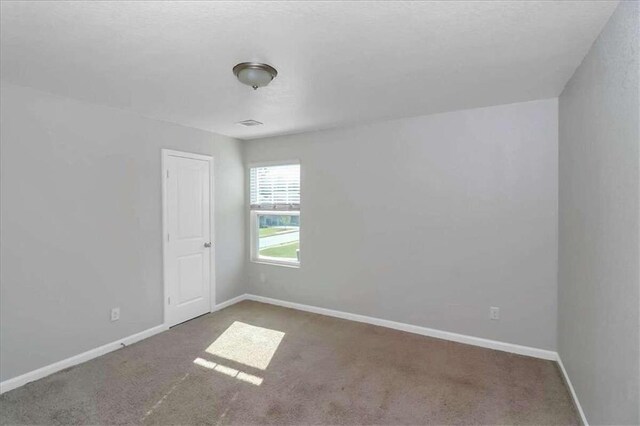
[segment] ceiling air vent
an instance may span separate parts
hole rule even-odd
[[[255,120],[249,119],[250,120],[246,120],[238,122],[237,124],[248,127],[257,126],[264,124],[260,122]]]

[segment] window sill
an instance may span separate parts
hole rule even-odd
[[[263,259],[251,259],[251,263],[274,266],[289,268],[294,269],[299,269],[301,265],[299,264],[301,263],[285,262],[280,262]]]

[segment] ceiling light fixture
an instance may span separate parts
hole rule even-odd
[[[250,119],[242,121],[241,121],[237,123],[237,124],[248,127],[263,125],[263,123],[256,120]]]
[[[254,62],[243,62],[245,63],[240,63],[233,67],[233,73],[241,83],[251,86],[255,90],[260,87],[267,86],[277,75],[277,70],[271,66],[266,64]]]

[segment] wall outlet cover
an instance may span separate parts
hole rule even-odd
[[[111,311],[111,321],[115,321],[119,320],[120,316],[120,309],[118,308],[112,308]]]
[[[491,320],[499,320],[500,318],[500,311],[499,307],[490,307],[490,312],[489,316]]]

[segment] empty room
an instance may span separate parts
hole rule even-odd
[[[640,4],[636,1],[492,0],[462,1],[0,1],[0,425],[640,425]]]

